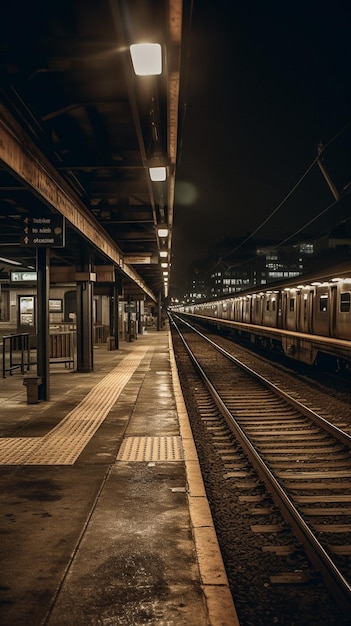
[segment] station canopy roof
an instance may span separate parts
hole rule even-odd
[[[29,237],[24,238],[24,230],[29,219],[64,217],[66,234],[64,246],[50,245],[51,267],[81,268],[87,260],[87,249],[92,250],[93,266],[111,268],[119,275],[126,291],[137,296],[143,294],[152,299],[167,295],[162,264],[171,262],[174,195],[181,102],[181,67],[188,7],[182,0],[38,0],[31,2],[11,0],[2,7],[0,27],[0,279],[11,267],[5,259],[17,261],[24,268],[35,267],[37,246],[34,242],[31,221]],[[159,43],[163,71],[155,76],[136,75],[129,46],[140,43]],[[151,181],[149,167],[165,167],[166,180]],[[168,229],[168,235],[158,236],[158,226]]]

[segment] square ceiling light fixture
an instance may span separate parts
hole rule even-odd
[[[134,70],[136,75],[141,76],[145,76],[158,75],[162,73],[162,49],[160,44],[154,43],[141,43],[139,44],[134,44],[130,46],[130,51]]]
[[[156,182],[162,182],[166,180],[167,176],[166,171],[166,167],[164,166],[159,166],[157,167],[150,167],[149,170],[151,181]]]
[[[149,170],[151,181],[156,182],[164,182],[167,178],[167,166],[169,166],[169,157],[161,150],[156,150],[149,158],[146,163]]]
[[[157,230],[158,235],[160,238],[164,238],[168,237],[169,231],[167,227],[165,226],[159,226]]]

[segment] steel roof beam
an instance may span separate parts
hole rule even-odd
[[[37,195],[48,206],[61,213],[78,232],[95,246],[97,250],[113,262],[119,269],[125,275],[155,301],[156,297],[138,274],[124,262],[123,254],[110,237],[106,233],[102,233],[100,224],[79,200],[73,196],[71,191],[60,177],[53,167],[25,135],[23,130],[12,120],[12,129],[4,120],[12,116],[1,106],[0,111],[0,162]]]

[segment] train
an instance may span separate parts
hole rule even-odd
[[[178,313],[191,317],[219,331],[225,330],[233,336],[267,349],[283,353],[288,357],[309,365],[321,365],[322,361],[338,370],[351,370],[351,262],[340,264],[330,269],[291,279],[281,283],[274,283],[245,290],[217,299],[174,307]]]

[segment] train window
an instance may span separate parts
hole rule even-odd
[[[274,298],[272,301],[272,310],[275,311],[276,309],[276,301]]]
[[[267,300],[266,303],[266,310],[269,311],[270,309],[270,300]]]
[[[295,298],[290,298],[289,302],[289,306],[290,312],[293,312],[295,309]]]
[[[350,292],[344,292],[340,294],[340,312],[350,312],[351,308],[351,296]]]
[[[322,312],[327,312],[328,308],[328,295],[326,294],[324,294],[320,296],[319,303],[319,311]]]

